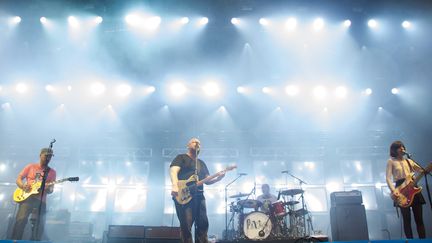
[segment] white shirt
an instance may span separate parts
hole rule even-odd
[[[393,183],[394,182],[398,181],[396,180],[404,179],[413,174],[413,170],[412,172],[409,165],[408,166],[408,161],[410,164],[412,169],[417,172],[421,172],[421,168],[415,164],[412,160],[408,159],[404,159],[400,160],[396,158],[392,157],[390,158],[389,158],[387,162],[386,173],[386,181],[389,188],[393,191],[395,190],[395,187]]]
[[[258,201],[262,202],[261,211],[266,212],[268,212],[271,204],[277,201],[277,197],[275,195],[271,194],[270,194],[267,196],[263,194],[263,195],[258,196],[257,199]]]

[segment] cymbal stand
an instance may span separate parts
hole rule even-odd
[[[305,204],[304,195],[303,184],[307,184],[306,182],[299,178],[289,173],[288,173],[290,176],[298,180],[300,184],[300,188],[302,191],[301,196],[300,196],[302,204],[302,208],[304,211],[305,213],[306,211],[307,213]],[[302,214],[300,218],[301,220],[301,224],[303,228],[302,233],[304,233],[300,236],[306,236],[306,225],[305,214],[302,213]]]
[[[305,205],[305,207],[307,214],[306,213],[305,218],[307,215],[307,220],[306,218],[307,224],[307,235],[311,236],[311,233],[314,233],[313,223],[312,222],[312,218],[310,213],[307,209],[307,205]]]
[[[226,231],[226,237],[228,240],[232,240],[237,236],[234,234],[235,230],[235,220],[234,220],[236,212],[237,212],[236,205],[235,207],[234,202],[231,202],[230,209],[231,213],[232,211],[231,217],[228,223],[228,227],[229,229],[231,224],[231,229],[228,231]],[[229,236],[230,234],[230,238]]]
[[[224,190],[225,208],[225,240],[227,240],[228,236],[228,205],[227,198],[228,200],[227,193],[228,187],[232,184],[242,176],[245,174],[239,174],[235,179],[226,185]]]

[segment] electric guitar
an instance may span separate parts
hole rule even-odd
[[[29,197],[32,195],[38,194],[40,193],[39,190],[41,187],[42,182],[38,181],[40,182],[36,182],[31,185],[31,190],[28,192],[27,192],[20,188],[18,188],[14,191],[13,198],[14,201],[19,203],[24,201]],[[68,177],[70,178],[66,178],[59,180],[51,182],[47,182],[44,186],[48,186],[67,181],[75,182],[73,181],[79,181],[79,177]]]
[[[197,175],[193,175],[186,180],[179,180],[178,183],[178,187],[179,189],[178,194],[175,198],[175,199],[178,203],[182,205],[186,204],[191,201],[193,192],[195,191],[197,187],[202,185],[207,182],[217,177],[222,173],[235,169],[238,166],[234,165],[232,166],[228,166],[226,169],[215,174],[207,177],[204,179],[200,181],[198,180]]]
[[[396,203],[398,206],[406,208],[407,207],[411,206],[412,203],[415,195],[419,193],[422,189],[422,187],[418,187],[416,186],[418,181],[427,173],[432,170],[432,163],[425,168],[425,171],[420,172],[417,176],[408,176],[402,184],[398,186],[398,187],[394,190],[399,192],[400,196],[396,197],[394,197],[392,193],[392,198]]]

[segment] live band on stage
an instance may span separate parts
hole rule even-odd
[[[280,173],[295,180],[297,184],[296,188],[289,188],[288,183],[273,193],[269,184],[255,185],[251,191],[228,195],[228,188],[247,173],[240,173],[231,181],[225,181],[225,226],[222,235],[223,239],[232,241],[247,240],[285,240],[312,237],[319,232],[315,229],[305,196],[306,190],[304,186],[307,182],[286,170]],[[200,139],[192,138],[187,144],[187,152],[176,156],[170,166],[169,172],[172,185],[171,193],[176,212],[180,225],[180,238],[182,242],[202,242],[208,242],[209,221],[207,215],[206,200],[204,196],[204,185],[209,185],[219,182],[224,178],[225,174],[237,169],[236,165],[229,166],[223,170],[211,175],[205,162],[197,157],[202,149]],[[54,184],[69,181],[74,182],[78,181],[79,177],[71,177],[56,180],[56,171],[48,166],[51,159],[54,154],[53,145],[54,139],[48,147],[41,150],[39,163],[28,164],[19,174],[16,183],[18,187],[13,194],[13,199],[19,206],[12,234],[12,239],[21,239],[30,214],[37,214],[36,220],[32,220],[32,240],[42,240],[44,230],[47,194],[53,193]],[[426,203],[421,192],[423,188],[416,186],[419,180],[431,171],[432,164],[424,168],[414,161],[406,151],[405,146],[401,141],[394,141],[390,147],[390,158],[387,163],[386,177],[389,188],[396,207],[402,214],[404,225],[404,232],[407,238],[413,238],[410,219],[410,207],[415,218],[419,238],[425,238],[426,234],[422,212],[422,205]],[[331,200],[336,204],[345,202],[362,204],[360,191],[333,193]]]

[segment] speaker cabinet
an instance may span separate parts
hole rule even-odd
[[[144,227],[146,226],[123,225],[110,225],[106,236],[106,242],[109,243],[166,243],[175,243],[180,242],[180,227],[166,227],[152,226]]]
[[[178,227],[146,227],[145,230],[145,235],[146,243],[159,243],[166,242],[173,243],[180,242],[180,228]]]
[[[330,217],[332,233],[332,241],[342,241],[365,240],[369,240],[367,224],[366,215],[364,205],[339,205],[335,207],[331,207],[330,212]]]

